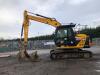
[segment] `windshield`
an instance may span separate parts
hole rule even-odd
[[[72,28],[60,28],[62,29],[58,29],[58,31],[56,33],[57,36],[55,37],[59,38],[70,37],[71,37],[73,33],[72,30]]]

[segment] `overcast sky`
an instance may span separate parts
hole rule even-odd
[[[55,18],[60,22],[66,24],[64,23],[69,23],[71,22],[79,24],[78,23],[85,25],[86,24],[87,24],[92,27],[98,26],[100,22],[99,23],[100,19],[100,0],[0,0],[0,38],[10,39],[11,38],[16,38],[20,37],[20,33],[23,20],[23,12],[25,9],[31,12],[40,14],[46,16]],[[30,24],[29,37],[32,37],[40,35],[51,34],[53,31],[54,33],[54,28],[45,24],[40,23],[33,21]]]

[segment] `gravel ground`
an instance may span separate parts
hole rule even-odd
[[[39,52],[40,58],[40,60],[36,62],[32,62],[28,61],[19,62],[16,57],[6,57],[0,58],[0,75],[100,75],[100,47],[91,47],[93,48],[88,49],[92,51],[94,55],[93,54],[93,58],[89,59],[68,59],[56,60],[54,61],[49,59],[49,49],[46,54],[46,52],[42,54],[40,53]]]

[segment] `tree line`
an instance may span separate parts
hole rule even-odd
[[[82,33],[86,34],[93,38],[100,38],[100,26],[99,26],[95,28],[89,28],[83,29],[79,32]]]

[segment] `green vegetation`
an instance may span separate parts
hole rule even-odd
[[[100,26],[99,26],[95,28],[87,28],[80,31],[82,33],[87,34],[94,38],[99,38],[100,36]]]

